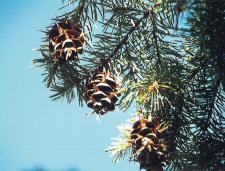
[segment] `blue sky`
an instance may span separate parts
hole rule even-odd
[[[60,13],[57,9],[61,7],[61,0],[19,0],[17,1],[2,1],[0,8],[0,47],[1,52],[0,56],[0,76],[2,79],[0,86],[1,95],[0,102],[1,111],[0,112],[0,171],[21,171],[41,166],[51,171],[58,171],[73,168],[77,168],[81,171],[117,171],[138,171],[138,166],[127,161],[121,162],[116,165],[112,164],[110,155],[103,151],[111,142],[110,137],[115,137],[118,133],[116,126],[125,121],[129,116],[129,112],[124,113],[120,112],[112,112],[101,118],[101,124],[96,123],[95,116],[84,116],[89,110],[85,107],[79,107],[75,101],[68,105],[64,102],[53,102],[48,98],[51,93],[46,89],[42,83],[41,68],[32,68],[31,60],[41,54],[31,50],[40,46],[42,33],[37,31],[42,29],[46,26],[51,23],[51,18]]]

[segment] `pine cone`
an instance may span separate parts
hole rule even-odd
[[[48,33],[49,45],[49,51],[53,53],[54,55],[54,59],[55,61],[64,60],[77,60],[78,58],[78,54],[82,54],[83,53],[84,35],[83,31],[82,30],[79,25],[74,23],[73,21],[67,20],[63,20],[54,25]]]
[[[109,111],[113,111],[115,108],[115,104],[118,100],[118,96],[120,96],[119,89],[119,85],[117,81],[113,75],[107,70],[103,67],[99,67],[93,74],[91,78],[87,81],[86,88],[85,99],[87,103],[87,106],[95,110],[96,113],[102,115],[108,112]]]
[[[135,158],[134,160],[139,162],[140,164],[140,168],[143,169],[150,169],[163,170],[163,166],[164,166],[168,163],[167,156],[167,151],[166,146],[163,139],[163,134],[161,130],[160,129],[160,124],[158,120],[156,118],[150,119],[141,118],[133,124],[133,129],[131,132],[131,139],[132,147]]]

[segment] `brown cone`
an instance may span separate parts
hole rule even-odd
[[[130,134],[131,138],[133,152],[135,157],[135,161],[138,161],[140,164],[140,168],[147,169],[151,169],[162,170],[163,166],[167,165],[167,150],[163,139],[162,138],[162,133],[160,130],[160,125],[159,121],[155,118],[151,119],[141,118],[133,124],[133,129]]]
[[[103,67],[99,67],[93,74],[89,80],[87,81],[85,91],[85,99],[87,103],[87,106],[93,109],[98,114],[102,115],[108,112],[109,111],[113,111],[115,108],[115,103],[117,102],[119,94],[119,85],[114,76],[108,71]]]
[[[49,51],[53,53],[55,62],[56,61],[63,60],[77,60],[78,58],[78,54],[82,54],[83,53],[84,35],[82,30],[79,25],[74,23],[73,21],[67,20],[62,20],[54,25],[48,33],[49,45]]]

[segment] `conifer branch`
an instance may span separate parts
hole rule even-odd
[[[132,33],[138,28],[142,21],[148,17],[149,15],[149,11],[145,11],[143,16],[139,19],[135,25],[136,26],[133,26],[123,38],[115,47],[113,51],[112,51],[108,57],[102,61],[102,66],[104,66],[108,64],[116,55],[118,52],[127,41]],[[86,73],[90,73],[90,70],[85,69],[87,68],[82,68]],[[88,74],[87,77],[89,76]]]
[[[132,27],[129,31],[120,42],[119,42],[111,53],[107,58],[109,60],[113,58],[118,52],[127,41],[130,36],[139,26],[143,20],[149,16],[149,11],[145,11],[143,17],[140,18],[135,25],[135,26]]]
[[[117,70],[122,78],[122,97],[120,103],[121,109],[127,109],[136,99],[136,107],[155,114],[161,121],[170,123],[171,127],[165,132],[165,139],[172,148],[167,150],[172,155],[167,164],[167,168],[175,171],[187,168],[209,168],[209,170],[223,170],[225,152],[223,148],[225,140],[224,111],[225,88],[224,37],[224,5],[221,0],[209,1],[186,0],[176,1],[161,0],[157,1],[117,0],[71,0],[68,4],[72,3],[76,4],[75,10],[58,17],[56,21],[63,19],[73,20],[89,31],[84,34],[92,40],[92,35],[96,41],[93,47],[88,45],[83,56],[79,55],[80,59],[53,63],[52,58],[52,53],[49,53],[49,40],[45,41],[46,45],[41,48],[43,58],[34,61],[44,68],[46,76],[44,81],[50,89],[57,93],[51,96],[55,100],[66,97],[70,103],[77,95],[78,99],[82,104],[84,98],[89,107],[94,109],[94,105],[99,106],[104,103],[108,105],[112,104],[110,111],[115,110],[115,104],[111,95],[117,100],[117,86],[114,91],[113,85],[119,85],[110,74],[99,70],[95,77],[85,81],[96,68],[100,66],[108,67],[113,76]],[[186,9],[192,9],[187,17],[187,33],[170,33],[174,25],[174,19],[179,18],[179,11],[177,7],[188,6],[192,6]],[[131,131],[126,136],[107,151],[114,152],[116,159],[120,159],[133,150],[129,138],[131,138]],[[98,35],[94,35],[95,31],[93,26],[95,20],[104,28],[98,31]],[[163,170],[164,164],[158,168],[143,168],[147,171]],[[104,98],[95,99],[93,94],[98,95],[101,91]],[[187,46],[186,54],[182,53],[181,46]],[[69,41],[63,40],[63,44],[60,40],[61,46]],[[160,85],[164,85],[168,88],[161,89]],[[90,88],[86,87],[91,79]],[[106,92],[107,87],[111,93]],[[152,85],[156,81],[160,83]],[[134,131],[134,125],[130,129]],[[179,6],[178,2],[184,4]]]
[[[161,57],[158,43],[157,32],[157,27],[155,21],[155,15],[153,11],[150,12],[150,17],[152,22],[153,34],[154,42],[156,50],[157,62],[159,69],[161,69]]]

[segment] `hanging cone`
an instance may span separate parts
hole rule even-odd
[[[132,145],[132,148],[134,156],[134,160],[140,163],[140,168],[143,169],[155,169],[162,170],[162,169],[168,162],[167,158],[167,154],[168,154],[166,146],[164,143],[162,132],[160,128],[160,122],[156,119],[154,118],[150,119],[146,119],[142,117],[133,124],[133,129],[130,134],[131,141]]]
[[[119,85],[114,76],[113,76],[103,67],[99,67],[93,74],[91,78],[87,81],[85,90],[85,99],[87,103],[88,107],[93,108],[97,114],[103,115],[109,111],[111,111],[115,110],[115,104],[118,99],[119,94],[118,89],[119,89]]]
[[[64,61],[69,60],[77,60],[78,58],[78,54],[82,54],[83,53],[83,49],[84,41],[85,41],[84,34],[82,30],[79,25],[70,20],[62,20],[54,25],[48,33],[49,45],[49,51],[53,53],[54,59],[55,61],[64,60]]]

